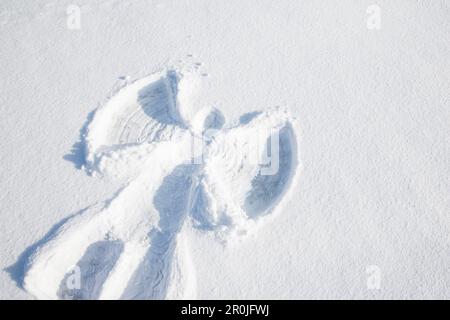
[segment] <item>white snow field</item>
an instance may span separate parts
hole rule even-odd
[[[4,0],[0,2],[0,96],[1,116],[0,185],[0,299],[348,299],[450,299],[450,5],[449,1],[379,0],[266,1],[262,0],[145,0],[49,1]]]

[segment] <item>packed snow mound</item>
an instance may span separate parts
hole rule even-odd
[[[236,124],[227,126],[223,115],[218,109],[206,108],[195,114],[189,108],[189,98],[197,86],[195,76],[170,69],[150,75],[123,88],[97,110],[89,125],[85,140],[87,172],[126,180],[124,187],[109,199],[92,207],[70,219],[57,231],[54,237],[38,248],[30,258],[24,280],[24,287],[37,298],[54,299],[135,299],[195,298],[196,287],[195,270],[189,254],[189,240],[185,230],[192,226],[203,232],[212,232],[224,243],[238,239],[263,225],[289,195],[297,180],[299,171],[298,124],[285,108],[276,108],[244,114]]]

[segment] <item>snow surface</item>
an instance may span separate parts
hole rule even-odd
[[[202,110],[196,115],[182,118],[180,114],[190,115],[184,108],[183,99],[178,99],[178,92],[190,92],[192,77],[175,70],[166,70],[146,77],[126,86],[95,112],[92,119],[88,121],[81,143],[85,146],[85,168],[88,173],[120,179],[125,183],[113,196],[102,203],[91,207],[67,221],[29,257],[25,268],[24,288],[38,298],[47,299],[135,299],[196,298],[195,270],[191,267],[189,237],[184,235],[192,225],[204,232],[210,231],[225,245],[253,231],[270,216],[280,211],[297,183],[299,174],[297,136],[299,131],[297,121],[281,108],[244,114],[239,124],[224,128],[224,118],[218,109]],[[75,282],[75,271],[81,280]]]
[[[75,2],[81,9],[81,30],[67,29],[67,8],[73,1],[5,1],[0,2],[1,67],[0,92],[2,144],[0,174],[1,251],[0,298],[208,298],[450,298],[450,178],[450,101],[450,6],[447,1],[330,1],[174,1],[112,0]],[[251,154],[246,147],[261,128],[280,135],[280,171],[275,175],[259,175],[258,165],[244,161]],[[202,162],[192,165],[191,144],[208,129],[216,130]],[[83,288],[75,291],[64,286],[68,269],[75,263],[81,268]],[[381,9],[381,30],[369,30],[366,25],[368,6],[376,3]],[[380,288],[373,290],[367,285],[372,265],[380,272]]]

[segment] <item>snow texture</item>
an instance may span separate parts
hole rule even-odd
[[[450,76],[450,8],[448,0],[421,1],[417,0],[245,0],[76,0],[1,0],[0,5],[0,67],[1,148],[0,153],[0,299],[126,299],[130,298],[267,299],[392,299],[450,299],[450,259],[450,115],[449,100]]]

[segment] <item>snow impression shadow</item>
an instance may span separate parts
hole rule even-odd
[[[123,250],[124,244],[118,240],[107,241],[109,240],[94,242],[88,247],[83,256],[72,270],[66,274],[61,283],[57,294],[59,298],[64,299],[77,300],[86,299],[97,299],[100,295],[103,283],[107,280],[109,272],[111,271]]]
[[[266,167],[270,167],[272,163],[260,167],[260,173],[251,182],[252,187],[245,198],[244,209],[248,217],[255,218],[268,213],[276,206],[281,199],[284,193],[289,186],[293,176],[297,160],[296,157],[297,152],[295,151],[296,147],[295,135],[291,126],[286,124],[278,133],[279,141],[279,145],[278,156],[274,155],[271,149],[271,139],[275,139],[274,136],[268,137],[266,144],[266,149],[265,154],[270,156],[271,161],[278,159],[279,163],[277,172],[273,175],[265,175],[261,174],[261,168]]]
[[[53,239],[63,225],[68,221],[74,217],[81,214],[90,208],[87,207],[63,219],[52,227],[42,238],[26,248],[20,255],[15,263],[11,265],[4,269],[16,283],[19,288],[24,288],[24,277],[27,266],[30,260],[30,258],[37,249]]]
[[[87,133],[87,129],[93,118],[95,113],[95,110],[89,113],[87,117],[85,122],[79,132],[78,142],[74,143],[69,153],[63,156],[63,159],[67,161],[72,162],[76,169],[81,169],[85,164],[86,160],[86,146],[85,137]]]
[[[160,215],[158,229],[153,230],[150,234],[151,242],[151,246],[141,263],[132,276],[121,298],[122,299],[164,299],[168,289],[170,272],[177,240],[177,235],[181,229],[189,211],[192,194],[192,192],[196,185],[194,180],[199,166],[187,164],[177,166],[170,175],[164,178],[162,185],[157,190],[153,200],[154,204]]]
[[[177,85],[178,82],[176,74],[172,72],[168,72],[166,76],[154,82],[141,89],[138,94],[138,101],[145,115],[155,120],[160,124],[167,125],[180,125],[182,122],[176,103]]]
[[[165,136],[170,134],[175,127],[185,128],[183,121],[178,109],[177,103],[178,81],[177,74],[169,71],[163,76],[142,87],[137,93],[137,98],[138,105],[134,104],[128,109],[119,118],[110,135],[115,136],[113,140],[118,139],[114,143],[122,144],[139,143],[146,141],[158,141]]]
[[[239,119],[239,123],[242,125],[248,124],[249,123],[256,117],[262,113],[261,111],[254,111],[242,115]]]

